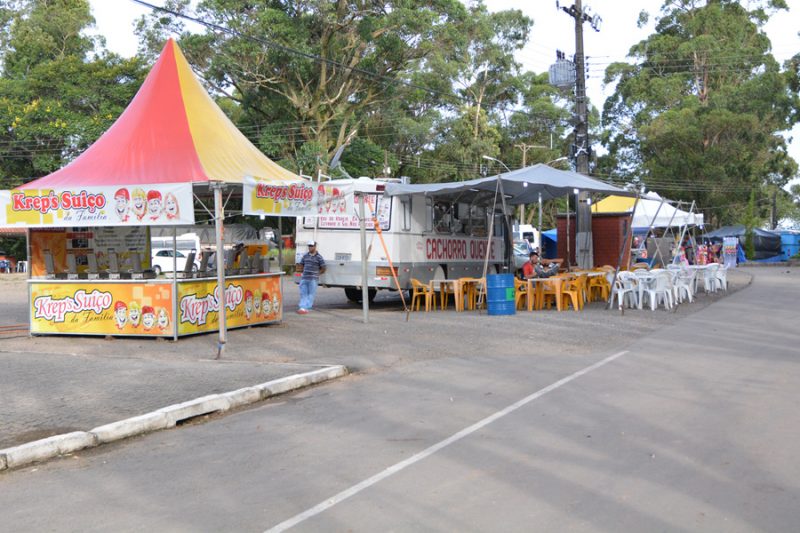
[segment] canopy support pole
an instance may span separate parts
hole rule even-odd
[[[224,354],[227,339],[226,316],[225,275],[225,258],[223,238],[223,229],[224,209],[222,199],[222,191],[224,184],[220,182],[214,182],[210,184],[214,191],[214,200],[216,244],[217,291],[216,292],[218,299],[218,316],[219,332],[218,351],[215,359],[221,359]]]
[[[539,243],[538,251],[541,257],[543,244],[542,241],[542,210],[543,212],[542,195],[540,191],[538,194],[538,221]]]
[[[570,236],[571,238],[570,229],[570,196],[571,195],[567,194],[566,199],[567,203],[566,212],[566,249],[567,255],[566,259],[567,265],[567,270],[570,271],[572,266],[571,262],[570,245]]]
[[[360,234],[362,277],[362,300],[363,320],[364,324],[369,324],[368,269],[367,260],[366,227],[366,218],[365,211],[366,195],[362,193],[356,195],[360,198],[359,207]]]
[[[177,325],[178,311],[178,307],[177,303],[178,297],[178,285],[177,278],[178,280],[177,263],[177,227],[173,226],[173,259],[173,269],[172,292],[173,296],[172,300],[173,308],[173,319],[172,323],[173,327],[173,341],[178,341],[178,329]]]
[[[513,238],[512,227],[509,215],[508,214],[504,191],[502,177],[498,176],[498,186],[503,212],[503,219],[505,223],[504,240],[503,238],[504,248],[504,258],[505,272],[513,272]]]
[[[626,230],[625,235],[620,250],[617,263],[611,285],[611,290],[609,293],[609,299],[606,306],[607,311],[613,304],[616,294],[616,281],[619,273],[622,268],[622,262],[627,248],[630,254],[633,229],[633,219],[637,205],[640,198],[638,191],[631,212],[631,218]],[[620,305],[620,313],[624,315],[624,305]],[[628,262],[630,265],[630,258]]]

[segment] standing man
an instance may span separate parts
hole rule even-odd
[[[300,299],[298,313],[303,315],[308,313],[313,306],[320,275],[324,273],[326,269],[326,265],[324,259],[317,251],[316,246],[316,242],[312,240],[308,242],[308,251],[300,260],[295,269],[302,274],[299,286],[300,290]]]

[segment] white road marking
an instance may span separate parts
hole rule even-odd
[[[591,372],[615,360],[629,351],[625,350],[612,355],[600,361],[582,369],[543,388],[470,426],[410,457],[389,467],[375,475],[356,484],[309,509],[290,518],[269,529],[264,533],[276,533],[283,532],[357,494],[367,488],[400,471],[432,455],[442,449],[462,439],[548,393],[553,391],[582,376]]]

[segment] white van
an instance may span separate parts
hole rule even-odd
[[[515,242],[523,241],[527,241],[532,249],[540,250],[540,232],[533,226],[529,224],[518,224],[513,226],[513,236]]]

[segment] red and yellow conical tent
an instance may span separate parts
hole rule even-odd
[[[200,183],[212,181],[241,184],[247,178],[269,181],[298,181],[300,177],[276,164],[258,150],[232,123],[202,87],[176,43],[170,39],[133,100],[119,118],[100,138],[75,160],[60,170],[27,184],[24,188],[63,189],[76,187],[168,183]]]
[[[12,191],[0,191],[0,226],[23,227],[129,226],[190,224],[194,222],[193,188],[203,185],[213,189],[217,250],[222,250],[222,187],[231,186],[250,187],[250,196],[257,196],[253,188],[257,184],[292,190],[310,190],[310,186],[299,176],[279,166],[259,151],[233,124],[209,96],[193,73],[176,43],[170,39],[136,95],[122,114],[106,132],[80,156],[63,168]],[[220,354],[225,344],[226,318],[224,313],[219,313]],[[221,259],[217,269],[217,287],[226,287]]]

